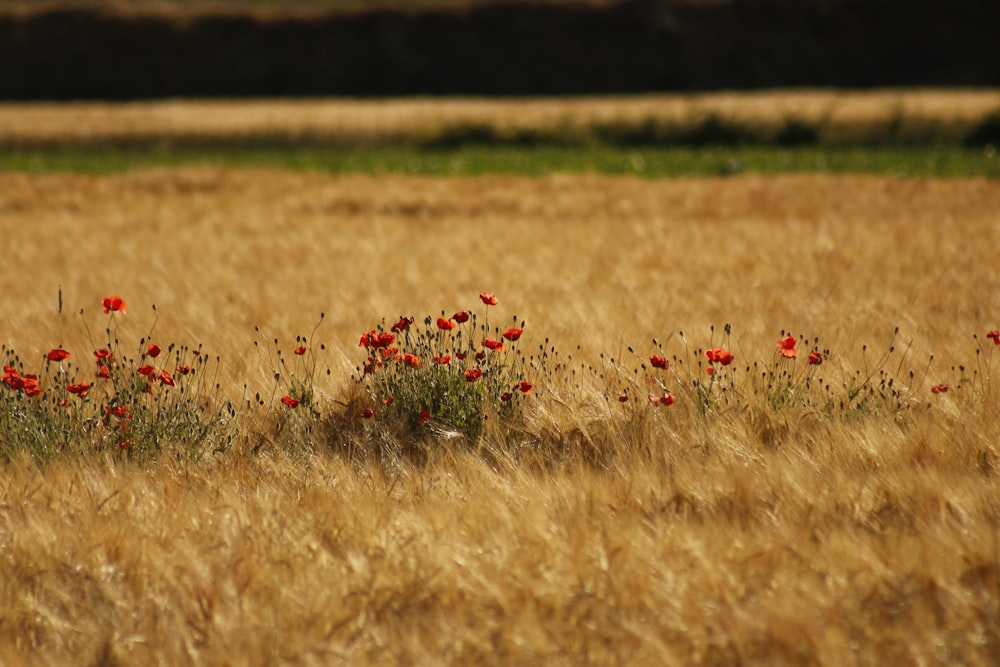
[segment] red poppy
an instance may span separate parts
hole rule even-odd
[[[101,360],[97,360],[97,377],[103,379],[110,379],[110,370]]]
[[[519,328],[509,328],[501,335],[506,339],[513,342],[518,340],[522,334],[522,330]]]
[[[523,394],[526,395],[531,393],[533,389],[533,383],[526,381],[521,381],[514,386]]]
[[[484,351],[478,351],[475,355],[475,359],[479,361],[485,360],[486,356],[486,352]]]
[[[469,320],[470,316],[469,312],[465,311],[460,311],[453,314],[452,318],[456,323],[463,324]]]
[[[503,392],[500,397],[501,402],[508,402],[510,401],[512,397],[512,393],[510,392]]]
[[[790,335],[786,335],[783,339],[779,340],[777,344],[780,354],[786,358],[796,358],[798,353],[796,346],[796,339]]]
[[[451,320],[447,320],[440,316],[437,320],[437,327],[442,330],[450,330],[454,329],[457,325],[453,322]]]
[[[294,354],[300,356],[305,354],[307,349],[305,346],[299,346],[294,350]]]
[[[708,375],[714,375],[715,371],[714,367],[710,365],[709,365],[705,367],[705,370]]]
[[[402,359],[405,365],[409,367],[414,368],[421,366],[421,361],[419,357],[410,353],[408,353],[403,355]]]
[[[69,393],[84,397],[92,386],[90,383],[84,381],[76,384],[71,384],[67,385],[67,390]]]
[[[414,322],[414,318],[410,317],[401,317],[399,321],[392,325],[391,331],[398,333],[408,330],[409,326]]]
[[[106,349],[99,349],[94,351],[94,356],[98,359],[105,359],[110,357],[111,355],[110,351]]]
[[[622,403],[628,402],[629,401],[629,397],[627,393],[625,392],[621,392],[623,393],[619,394],[618,401]]]
[[[945,383],[944,383],[933,386],[930,391],[935,394],[948,392],[951,386]]]
[[[281,402],[289,408],[293,409],[299,406],[300,401],[296,399],[286,395],[281,398]]]
[[[995,345],[1000,345],[1000,331],[995,330],[991,330],[991,331],[987,333],[987,338],[992,339]]]
[[[147,349],[147,355],[152,358],[155,358],[159,356],[162,350],[158,345],[154,343],[150,343]]]
[[[482,292],[484,293],[480,293],[480,298],[482,302],[488,306],[493,305],[498,305],[498,300],[494,293]]]
[[[137,374],[144,376],[150,376],[156,374],[157,370],[154,366],[148,365],[143,365],[137,369]]]
[[[464,376],[467,382],[474,382],[480,378],[483,374],[483,370],[476,368],[470,368],[465,371]]]
[[[419,413],[418,419],[418,423],[422,425],[425,424],[431,420],[431,415],[428,410],[424,410]]]
[[[36,385],[32,387],[26,387],[24,391],[25,391],[25,395],[29,397],[33,397],[38,396],[44,393],[44,390]]]
[[[482,343],[483,346],[492,350],[497,351],[503,351],[504,347],[503,342],[495,339],[489,338],[485,338]]]
[[[127,405],[119,405],[112,408],[108,408],[109,414],[113,415],[121,419],[132,419]]]
[[[165,370],[161,370],[159,376],[160,383],[170,386],[175,386],[175,382],[172,376]]]
[[[49,361],[60,362],[70,357],[71,355],[69,352],[61,348],[51,349],[47,354],[46,357]]]
[[[192,369],[189,365],[178,365],[175,370],[175,372],[181,375],[185,375],[190,374]]]
[[[394,341],[395,337],[392,333],[386,332],[380,332],[373,330],[362,334],[359,346],[377,349],[389,347]]]
[[[665,357],[658,355],[652,355],[650,358],[651,365],[655,368],[668,369],[669,365],[667,360]]]
[[[808,363],[811,365],[820,365],[824,362],[824,357],[822,353],[817,351],[809,353]]]
[[[451,360],[451,355],[437,355],[434,357],[434,361],[439,364],[449,364]]]
[[[126,302],[122,297],[115,295],[111,295],[103,299],[102,304],[104,313],[116,312],[120,312],[124,313],[126,309]]]
[[[653,394],[648,395],[648,400],[654,405],[671,406],[675,401],[675,397],[670,392],[665,392],[662,396],[652,395]]]
[[[369,419],[375,416],[375,411],[369,408],[365,408],[360,412],[360,416],[364,419]]]
[[[467,355],[466,353],[458,352],[455,353],[455,358],[459,360],[463,360],[466,359]]]
[[[709,348],[705,353],[709,361],[715,363],[720,363],[725,366],[730,365],[734,359],[734,356],[728,351],[721,348]]]
[[[127,449],[132,445],[131,441],[129,438],[125,438],[119,442],[119,446],[121,450]]]

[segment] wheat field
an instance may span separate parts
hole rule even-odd
[[[818,143],[830,145],[896,143],[960,144],[978,127],[1000,113],[1000,91],[993,89],[881,89],[866,91],[817,89],[681,94],[520,99],[458,98],[247,100],[159,100],[119,104],[95,102],[65,103],[24,102],[0,104],[0,146],[159,146],[263,142],[304,147],[325,143],[348,146],[428,142],[477,129],[500,141],[516,138],[584,143],[631,132],[659,131],[667,136],[684,132],[713,119],[737,129],[755,141],[770,140],[789,123],[813,129]]]
[[[218,393],[268,392],[272,381],[253,340],[309,335],[325,344],[318,390],[324,411],[337,412],[362,357],[357,336],[384,318],[475,308],[480,290],[498,294],[497,317],[524,319],[528,345],[554,345],[580,365],[577,379],[540,388],[524,445],[489,455],[444,442],[423,461],[352,459],[320,444],[305,454],[266,444],[255,457],[238,448],[195,463],[166,457],[147,465],[70,456],[42,465],[13,460],[0,473],[0,651],[5,665],[763,664],[776,665],[994,664],[1000,649],[1000,481],[996,470],[1000,416],[988,374],[1000,304],[996,275],[1000,182],[978,179],[930,180],[808,175],[660,180],[596,176],[429,178],[202,168],[140,171],[110,176],[0,174],[0,224],[7,248],[0,277],[3,342],[31,361],[58,344],[86,352],[106,322],[100,298],[121,293],[130,303],[119,333],[205,347],[219,358]],[[673,354],[717,344],[727,323],[738,364],[771,360],[783,330],[818,340],[831,353],[822,370],[834,385],[895,347],[887,367],[909,388],[905,413],[822,413],[802,408],[769,409],[761,399],[705,417],[680,400],[668,409],[635,404],[637,422],[612,419],[616,405],[597,400],[602,385],[617,394],[621,380],[607,358],[648,357],[655,337]],[[928,391],[939,382],[953,386],[946,395]]]

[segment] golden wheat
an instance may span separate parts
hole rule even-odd
[[[550,441],[526,440],[516,459],[487,441],[479,454],[445,443],[423,463],[353,462],[322,450],[304,459],[267,446],[256,459],[235,451],[195,464],[166,460],[145,467],[74,459],[38,466],[13,462],[0,473],[0,649],[6,664],[866,664],[992,664],[1000,648],[1000,485],[995,467],[1000,424],[995,395],[920,394],[906,415],[823,416],[804,409],[766,410],[766,399],[705,419],[678,403],[610,433],[593,379],[581,379],[577,397],[540,394],[532,428]],[[270,369],[255,356],[253,339],[308,334],[322,311],[327,319],[317,333],[333,375],[319,386],[328,407],[349,392],[349,374],[362,361],[356,338],[381,319],[471,308],[481,289],[500,295],[497,317],[525,318],[525,344],[550,343],[598,369],[614,391],[618,378],[599,356],[649,355],[653,336],[678,353],[682,329],[691,346],[707,346],[729,322],[738,363],[771,358],[781,329],[818,337],[832,353],[823,373],[860,369],[884,352],[897,325],[895,362],[909,343],[905,367],[930,365],[928,383],[956,382],[958,364],[984,372],[1000,305],[995,279],[1000,183],[984,180],[908,180],[847,176],[793,176],[653,181],[595,176],[420,178],[196,169],[104,176],[0,174],[0,225],[7,249],[0,277],[4,339],[30,363],[59,342],[85,356],[90,344],[83,320],[98,337],[105,322],[99,299],[116,292],[130,301],[119,334],[136,341],[153,327],[158,340],[197,344],[222,357],[221,394],[268,388]],[[58,285],[68,306],[61,322],[56,313]],[[977,356],[973,333],[989,345]]]
[[[757,93],[718,93],[510,100],[468,98],[369,100],[339,99],[231,101],[152,101],[124,105],[100,103],[0,103],[0,145],[137,144],[276,142],[307,146],[322,143],[357,145],[431,140],[463,128],[489,128],[499,138],[527,135],[573,141],[592,136],[600,127],[641,128],[651,123],[684,129],[714,117],[763,137],[774,135],[789,121],[816,127],[818,142],[835,144],[886,140],[887,132],[895,142],[961,142],[974,128],[1000,109],[1000,90],[892,89],[869,91],[800,90]]]

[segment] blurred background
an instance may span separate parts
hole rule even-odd
[[[544,0],[143,0],[0,0],[0,100],[126,100],[181,97],[355,96],[372,97],[427,95],[545,96],[817,87],[992,87],[1000,85],[1000,3],[993,0],[653,0],[594,1]]]

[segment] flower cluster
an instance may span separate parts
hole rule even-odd
[[[523,334],[524,322],[505,328],[489,326],[489,307],[500,304],[495,294],[484,292],[478,296],[488,309],[482,325],[472,309],[461,309],[448,316],[446,311],[437,317],[426,317],[422,330],[414,327],[414,317],[400,317],[386,330],[385,323],[361,335],[359,345],[367,354],[359,370],[358,381],[364,388],[369,400],[357,410],[362,419],[385,423],[401,423],[411,432],[419,434],[431,427],[440,432],[458,433],[474,440],[490,417],[508,418],[514,412],[515,396],[528,396],[536,385],[525,377],[525,359],[515,347]]]

